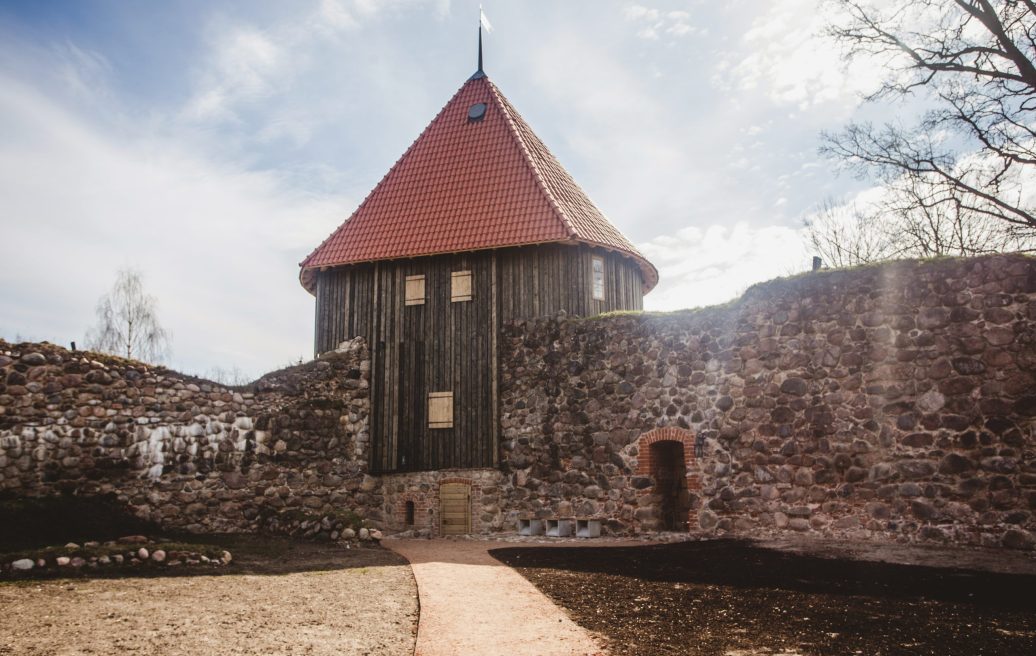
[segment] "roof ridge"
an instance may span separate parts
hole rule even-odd
[[[543,174],[532,155],[527,143],[518,128],[514,115],[517,115],[517,111],[489,78],[485,77],[491,92],[505,117],[511,134],[521,149],[525,160],[529,165],[539,186],[559,220],[565,228],[569,238],[578,238],[578,232],[555,196],[546,183]]]
[[[364,207],[372,198],[381,186],[410,154],[425,135],[436,123],[453,101],[464,89],[470,80],[463,83],[442,107],[435,116],[418,135],[403,153],[382,177],[377,184],[373,186],[361,202],[353,211],[345,221],[341,224],[300,262],[300,279],[308,261],[349,224],[353,217],[357,216]]]

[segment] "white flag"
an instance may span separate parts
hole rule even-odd
[[[483,28],[488,32],[492,32],[493,30],[492,26],[482,8],[480,4],[480,21]]]

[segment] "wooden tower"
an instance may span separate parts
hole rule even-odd
[[[355,212],[301,263],[301,284],[316,297],[315,352],[326,352],[354,335],[366,337],[372,352],[371,471],[381,473],[495,466],[497,459],[497,340],[502,323],[564,312],[585,317],[607,311],[642,309],[642,296],[657,283],[657,271],[600,212],[481,69],[481,64],[367,197]]]

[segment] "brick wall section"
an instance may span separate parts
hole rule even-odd
[[[695,464],[701,486],[693,501],[695,530],[708,534],[776,535],[787,532],[881,540],[920,540],[1032,548],[1036,519],[1036,259],[1015,255],[889,264],[842,271],[824,271],[758,285],[729,305],[660,315],[647,313],[518,322],[506,327],[501,342],[501,463],[507,477],[508,522],[520,516],[594,515],[606,518],[608,531],[621,534],[656,529],[658,510],[643,437],[657,430],[683,429],[704,440],[704,458]]]
[[[442,484],[459,483],[470,486],[472,534],[485,534],[514,529],[504,525],[502,508],[506,501],[501,497],[503,476],[497,469],[461,469],[426,472],[417,472],[383,475],[382,482],[385,498],[384,528],[394,532],[410,532],[419,536],[438,536],[440,532],[440,508],[439,489]],[[415,522],[413,526],[407,526],[405,521],[406,501],[412,501],[415,505]]]
[[[407,492],[397,497],[393,504],[393,510],[389,517],[395,530],[402,531],[408,530],[419,531],[429,531],[433,529],[433,520],[434,504],[438,502],[431,495],[414,492]],[[412,525],[407,523],[407,503],[413,503],[414,512]]]

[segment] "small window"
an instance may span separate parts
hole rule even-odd
[[[469,301],[472,300],[472,271],[452,271],[451,300],[453,302]]]
[[[592,256],[592,298],[595,300],[605,300],[604,262],[603,258],[598,256]]]
[[[433,392],[428,394],[428,414],[429,420],[428,424],[429,428],[453,428],[453,392]]]
[[[420,305],[425,303],[425,277],[421,275],[406,276],[405,285],[405,305]]]
[[[408,527],[413,526],[415,522],[415,505],[413,501],[406,501],[405,506],[405,525]]]

